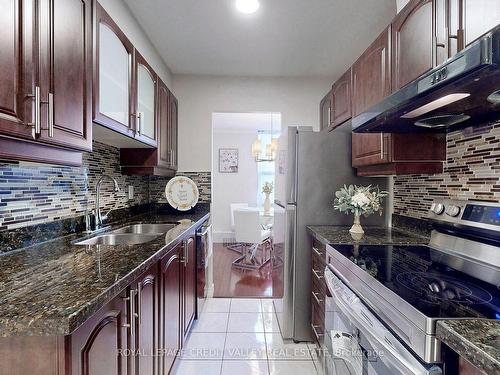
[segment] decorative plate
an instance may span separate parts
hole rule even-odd
[[[165,188],[165,192],[166,198],[169,204],[174,208],[180,211],[187,211],[194,207],[198,203],[199,197],[199,191],[197,186],[190,178],[183,176],[178,176],[171,179],[167,184]]]

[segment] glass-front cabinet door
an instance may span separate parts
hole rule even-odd
[[[133,94],[132,81],[133,45],[99,4],[97,9],[96,62],[94,66],[94,108],[93,119],[96,123],[132,137],[134,136],[132,109],[131,107]]]
[[[136,77],[136,88],[135,119],[136,138],[141,141],[149,144],[153,146],[157,146],[157,138],[156,117],[155,113],[156,107],[156,94],[157,80],[156,75],[151,67],[147,63],[143,57],[136,51],[135,53]]]

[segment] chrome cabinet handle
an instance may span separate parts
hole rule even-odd
[[[34,99],[34,118],[32,123],[25,124],[28,126],[32,127],[33,131],[32,135],[35,140],[37,135],[40,135],[41,131],[41,126],[40,109],[41,105],[40,92],[40,88],[39,86],[35,86],[35,90],[34,94],[30,94],[26,96]]]
[[[184,246],[183,244],[184,250],[184,265],[186,268],[189,262],[189,247],[193,240],[194,239],[190,238],[186,240],[184,240]]]
[[[380,133],[380,151],[381,149],[380,158],[383,159],[384,159],[384,146],[383,133]]]
[[[312,248],[313,251],[317,256],[322,257],[323,257],[323,253],[320,252],[317,248],[313,247]]]
[[[132,289],[130,289],[129,296],[127,297],[122,297],[123,301],[125,301],[129,303],[129,307],[130,313],[129,321],[130,323],[123,324],[123,327],[129,328],[131,332],[132,335],[135,335],[135,319],[138,315],[135,311],[135,303],[134,299],[136,292],[136,290]]]
[[[325,277],[321,275],[317,270],[313,269],[312,268],[313,273],[315,276],[319,281],[323,279]]]
[[[312,294],[317,303],[320,304],[324,301],[323,300],[318,298],[317,294],[319,293],[313,292],[312,293]]]
[[[48,136],[52,138],[53,136],[54,138],[54,98],[53,93],[49,93],[48,96]]]
[[[137,313],[135,314],[137,318],[139,326],[141,323],[141,315],[142,297],[142,288],[143,288],[140,284],[137,289],[137,304],[136,309],[137,307]]]
[[[318,333],[317,328],[320,328],[320,326],[312,324],[311,325],[312,329],[314,333],[318,340],[319,340],[320,337],[324,336],[324,334]]]
[[[142,113],[139,112],[137,115],[138,123],[138,134],[141,135],[142,129]]]

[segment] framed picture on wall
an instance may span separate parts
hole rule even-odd
[[[219,173],[238,173],[238,164],[239,160],[238,149],[221,148],[219,151]]]

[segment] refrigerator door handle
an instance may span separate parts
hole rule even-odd
[[[293,338],[294,333],[295,313],[295,303],[294,299],[295,293],[295,283],[296,279],[295,274],[296,226],[296,207],[293,205],[287,205],[286,212],[285,245],[283,283],[284,281],[283,310],[283,325],[282,330],[283,338]]]

